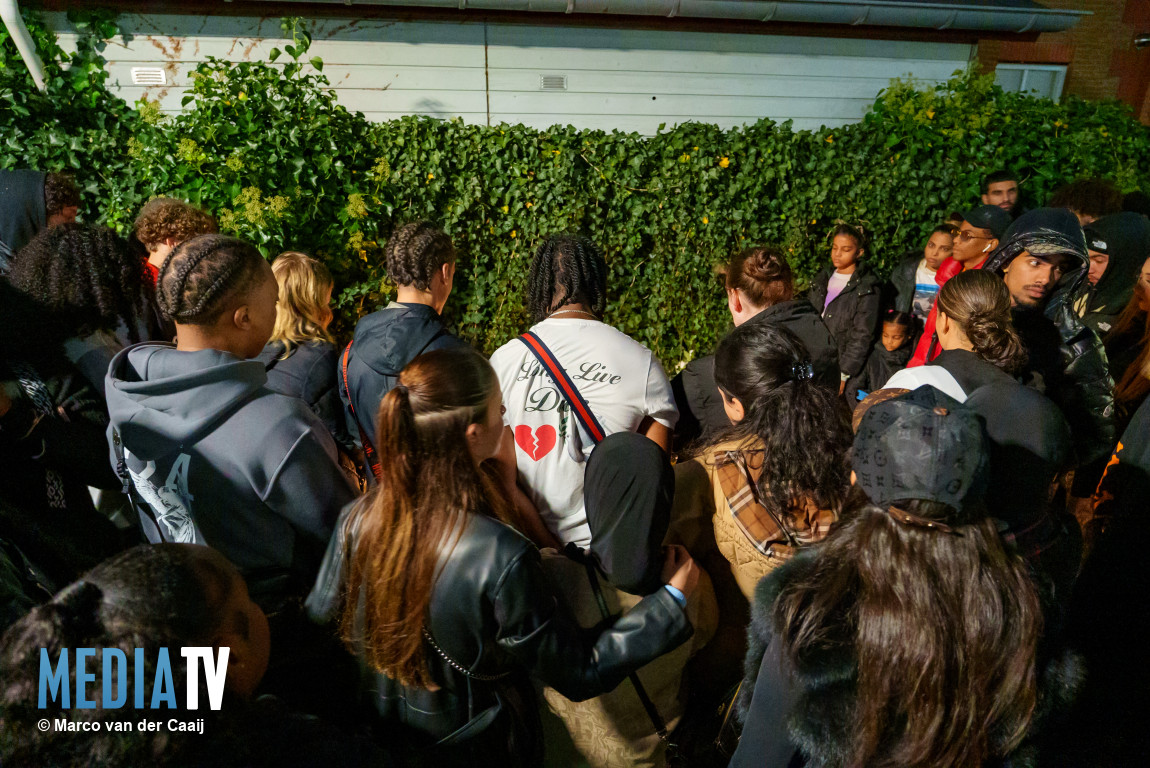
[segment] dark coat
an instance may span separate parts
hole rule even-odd
[[[403,368],[416,357],[432,350],[467,345],[448,332],[440,317],[431,306],[393,303],[387,307],[361,318],[356,327],[347,363],[347,390],[343,385],[343,350],[339,350],[335,367],[340,398],[345,410],[349,434],[362,448],[361,433],[374,442],[374,427],[381,400],[395,385]],[[367,475],[374,483],[374,475],[368,471]]]
[[[486,741],[483,735],[501,728],[524,728],[522,717],[507,718],[512,704],[507,687],[528,674],[577,702],[613,689],[630,673],[686,641],[693,632],[684,612],[666,589],[660,588],[603,631],[590,637],[584,635],[553,591],[541,567],[539,550],[514,530],[491,518],[468,514],[455,547],[444,545],[425,625],[431,638],[425,645],[426,658],[439,691],[407,688],[377,673],[372,682],[375,709],[382,722],[407,726],[429,744],[442,740],[468,724],[473,731],[467,741]],[[306,607],[313,620],[324,624],[338,617],[346,581],[346,554],[354,545],[359,521],[353,504],[343,514]],[[500,747],[486,755],[494,760]],[[506,738],[496,737],[496,744],[506,744]]]
[[[761,580],[756,591],[745,664],[745,677],[736,706],[736,715],[744,724],[738,748],[730,764],[732,768],[794,768],[798,766],[840,766],[846,764],[854,737],[851,725],[856,704],[857,661],[848,650],[830,651],[804,658],[797,668],[775,642],[772,613],[776,598],[791,580],[807,575],[817,562],[818,550],[805,550]],[[1069,708],[1080,688],[1085,675],[1080,657],[1060,649],[1047,655],[1039,679],[1039,709],[1030,733],[1036,734],[1044,723]],[[1028,766],[1036,763],[1037,751],[1030,738],[1011,757],[1011,766]]]
[[[921,249],[915,249],[906,253],[901,257],[891,273],[889,279],[892,291],[892,300],[889,304],[893,309],[910,314],[913,310],[913,304],[917,281],[917,268],[923,257]]]
[[[862,371],[877,334],[882,300],[880,280],[863,265],[859,265],[841,292],[824,310],[831,270],[826,268],[814,278],[809,294],[810,303],[821,315],[836,344],[841,372],[856,378]]]
[[[294,346],[291,354],[284,360],[284,343],[272,341],[256,359],[265,364],[267,375],[267,388],[275,392],[303,400],[327,427],[340,449],[348,453],[354,452],[355,444],[347,430],[347,423],[337,385],[338,364],[336,347],[332,343],[313,341]]]
[[[1109,256],[1107,267],[1095,286],[1089,288],[1083,322],[1102,337],[1108,332],[1132,296],[1144,262],[1150,255],[1150,222],[1139,213],[1123,212],[1103,217],[1085,227],[1089,249],[1100,250],[1091,243],[1102,239]]]
[[[683,446],[705,433],[730,426],[714,381],[714,355],[709,355],[690,362],[671,382],[680,417],[676,427],[675,442],[677,446]],[[791,330],[803,343],[811,357],[816,382],[836,390],[839,383],[838,353],[833,337],[817,311],[806,300],[798,299],[773,305],[751,318],[746,323],[773,323]]]
[[[1029,357],[1025,380],[1050,397],[1063,412],[1071,427],[1078,462],[1085,465],[1107,458],[1118,440],[1113,394],[1114,382],[1108,370],[1105,350],[1099,338],[1074,311],[1073,302],[1085,291],[1088,263],[1085,239],[1076,217],[1067,210],[1043,208],[1028,212],[1013,223],[983,267],[1000,275],[1019,254],[1033,246],[1053,247],[1072,263],[1042,310],[1015,310],[1012,317]]]
[[[866,365],[856,384],[858,390],[869,393],[881,388],[894,373],[904,368],[909,360],[914,348],[909,340],[901,347],[892,351],[886,349],[880,339],[874,346],[867,359]]]

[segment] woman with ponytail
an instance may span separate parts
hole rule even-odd
[[[846,454],[851,438],[849,412],[836,391],[814,383],[811,361],[798,337],[786,329],[769,323],[747,323],[736,328],[720,342],[715,358],[715,379],[730,425],[692,459],[676,465],[675,508],[670,539],[684,544],[712,578],[720,611],[720,625],[715,639],[703,654],[718,666],[709,677],[720,683],[734,675],[745,644],[749,601],[759,580],[801,549],[824,538],[839,514],[849,485]]]
[[[367,495],[344,511],[307,607],[314,621],[339,623],[344,640],[372,674],[373,701],[381,729],[399,729],[414,752],[408,758],[437,765],[539,765],[541,744],[532,676],[570,699],[581,700],[608,691],[639,667],[681,644],[692,633],[678,596],[691,594],[699,573],[681,550],[671,549],[662,567],[662,587],[641,600],[627,615],[588,637],[579,629],[547,583],[536,547],[507,524],[510,506],[490,461],[500,453],[504,432],[500,384],[489,362],[467,347],[429,351],[407,365],[379,407],[376,433],[383,476]]]
[[[880,766],[981,768],[1018,754],[1050,698],[1039,695],[1039,641],[1044,632],[1042,603],[1024,560],[1005,544],[982,502],[988,479],[988,448],[978,415],[935,389],[927,387],[872,406],[862,418],[851,456],[860,502],[819,547],[805,552],[769,575],[756,591],[751,643],[737,712],[745,727],[732,767],[780,768],[791,766]],[[1042,692],[1073,690],[1064,677]],[[1051,670],[1044,671],[1043,683],[1055,683]]]
[[[769,323],[784,327],[796,334],[810,354],[815,382],[837,390],[839,384],[838,351],[834,340],[819,314],[805,298],[795,299],[793,273],[781,250],[768,246],[752,246],[735,255],[722,271],[731,317],[736,328],[745,323]],[[730,426],[715,384],[715,355],[708,355],[692,361],[670,382],[680,416],[675,432],[675,445],[680,448],[705,434],[712,434]]]
[[[903,369],[890,378],[884,388],[914,389],[924,384],[931,384],[962,403],[978,387],[993,383],[1011,383],[1026,364],[1026,353],[1019,336],[1012,325],[1010,294],[1002,280],[995,274],[978,270],[968,270],[949,280],[941,289],[937,301],[936,333],[942,352],[925,366]]]

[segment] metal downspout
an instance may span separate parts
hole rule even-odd
[[[0,15],[35,83],[37,88],[42,92],[46,90],[44,67],[35,49],[34,43],[23,20],[16,0],[0,0]]]

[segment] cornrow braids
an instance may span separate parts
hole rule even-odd
[[[429,221],[421,220],[400,226],[388,240],[385,247],[386,268],[389,278],[398,285],[411,286],[424,291],[429,289],[434,275],[444,264],[453,263],[457,260],[451,238]]]
[[[116,330],[121,323],[126,327],[130,342],[139,342],[144,308],[150,303],[152,292],[150,281],[146,278],[144,263],[131,252],[126,242],[107,227],[69,223],[43,230],[15,256],[9,276],[10,284],[42,310],[52,315],[52,319],[70,327],[71,331]]]
[[[209,234],[195,237],[181,244],[170,253],[160,270],[157,297],[161,313],[170,321],[188,325],[210,325],[218,319],[228,300],[249,290],[260,274],[260,266],[264,259],[254,246],[237,238],[215,234]]]
[[[540,322],[561,306],[571,303],[584,303],[594,315],[602,316],[606,305],[607,266],[603,254],[589,238],[577,235],[559,235],[546,238],[537,250],[530,269],[528,285],[528,307],[534,322]]]

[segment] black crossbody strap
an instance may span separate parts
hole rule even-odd
[[[634,687],[639,699],[654,727],[657,734],[662,741],[669,743],[669,736],[665,723],[636,673],[631,673],[628,678]],[[568,545],[566,552],[570,557],[573,549],[578,550],[580,556],[571,558],[581,562],[585,569],[603,619],[608,620],[612,617],[603,594],[593,560],[573,545]]]

